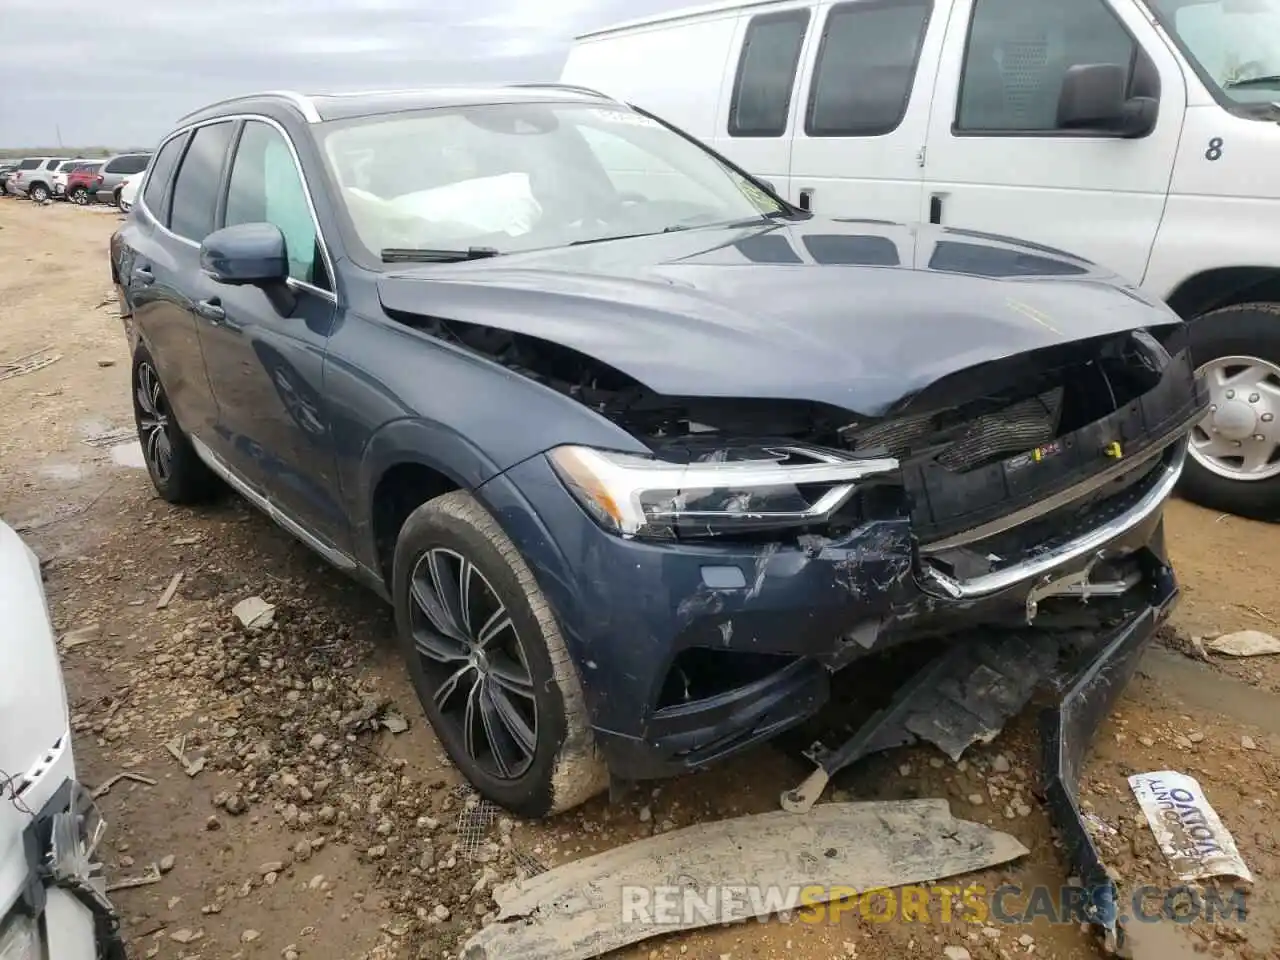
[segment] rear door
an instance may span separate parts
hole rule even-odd
[[[151,352],[176,417],[183,430],[208,442],[217,424],[217,410],[207,374],[196,325],[195,305],[206,293],[208,281],[199,269],[199,243],[212,229],[222,172],[235,121],[218,121],[174,138],[163,144],[145,190],[139,215],[132,217],[128,231],[131,261],[121,265],[136,326]]]
[[[726,76],[713,146],[751,174],[769,180],[781,195],[788,196],[791,158],[791,140],[798,112],[795,105],[799,82],[798,74],[814,17],[813,8],[808,3],[774,6],[763,12],[745,13],[739,17]]]
[[[946,30],[945,0],[853,0],[824,7],[819,32],[809,51],[802,92],[803,114],[795,132],[791,158],[792,201],[822,214],[900,221],[916,221],[922,193],[922,163],[936,63]]]
[[[1177,60],[1139,4],[1112,4],[1104,0],[956,0],[938,78],[927,150],[926,189],[920,216],[949,225],[1011,235],[1069,251],[1099,263],[1137,283],[1142,280],[1165,205],[1186,106],[1186,88]],[[1134,138],[1057,128],[1057,108],[1064,77],[1072,65],[1119,64],[1128,70],[1128,95],[1159,98],[1159,116],[1151,133]]]

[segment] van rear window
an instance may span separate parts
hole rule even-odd
[[[745,35],[732,96],[728,125],[729,135],[743,137],[779,137],[786,131],[791,97],[804,36],[809,22],[808,10],[792,10],[774,14],[762,14],[751,19]]]

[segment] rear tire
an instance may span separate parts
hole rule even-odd
[[[139,346],[135,353],[132,376],[134,414],[145,464],[157,493],[166,501],[176,504],[187,504],[205,501],[212,497],[219,488],[218,479],[199,457],[173,415],[153,360],[146,348]]]
[[[31,187],[27,194],[31,202],[42,203],[48,199],[50,195],[48,187],[43,184],[37,183]]]
[[[79,186],[70,191],[67,198],[74,204],[83,206],[88,204],[89,200],[87,188]]]
[[[1248,462],[1235,456],[1236,449],[1244,456],[1253,445],[1280,441],[1280,376],[1260,377],[1272,369],[1280,374],[1280,304],[1254,303],[1221,308],[1194,319],[1190,327],[1192,359],[1196,368],[1205,372],[1215,410],[1191,432],[1192,455],[1188,458],[1179,489],[1187,499],[1214,510],[1263,521],[1280,521],[1280,452],[1258,469],[1246,469]],[[1223,363],[1224,358],[1240,358],[1241,362]],[[1247,479],[1249,471],[1260,475],[1260,479]]]
[[[416,691],[435,733],[456,766],[484,797],[521,816],[535,818],[557,813],[579,805],[608,787],[607,768],[597,754],[578,676],[554,616],[524,559],[491,515],[468,492],[456,490],[421,505],[406,519],[397,539],[391,585],[398,633]]]

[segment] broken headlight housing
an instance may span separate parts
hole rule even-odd
[[[743,535],[825,523],[850,500],[862,479],[898,470],[896,458],[851,459],[839,452],[784,443],[716,450],[685,462],[575,446],[557,447],[547,455],[553,467],[574,497],[601,526],[618,536],[663,539]]]

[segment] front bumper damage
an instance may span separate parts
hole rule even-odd
[[[106,895],[93,858],[105,824],[89,792],[73,779],[65,780],[24,829],[23,842],[29,876],[19,902],[19,909],[34,920],[44,919],[47,955],[56,958],[79,958],[87,955],[88,943],[92,942],[95,960],[127,960],[118,913]]]
[[[1125,934],[1119,920],[1117,891],[1082,816],[1078,801],[1078,784],[1092,741],[1103,719],[1111,712],[1145,649],[1176,604],[1179,591],[1174,573],[1164,558],[1162,530],[1138,556],[1142,579],[1134,588],[1142,602],[1129,605],[1123,617],[1102,630],[1024,631],[959,637],[900,688],[888,706],[872,716],[834,749],[818,741],[805,752],[818,768],[801,786],[782,795],[782,807],[796,813],[810,809],[833,774],[870,754],[923,741],[935,745],[955,761],[975,742],[988,742],[1041,691],[1054,698],[1040,713],[1043,791],[1052,824],[1064,843],[1071,875],[1084,889],[1080,902],[1084,917],[1098,930],[1107,953],[1126,956]]]

